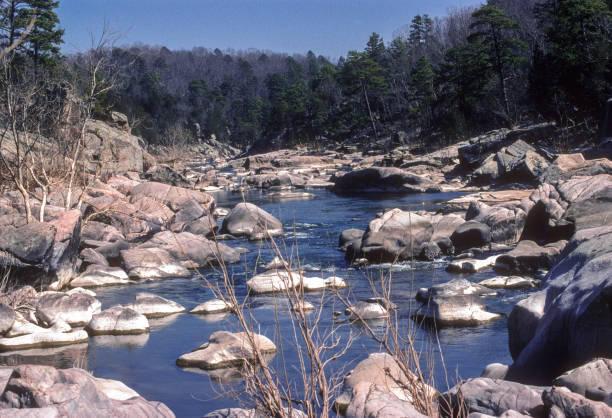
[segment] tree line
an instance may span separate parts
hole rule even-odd
[[[97,95],[92,107],[95,117],[105,117],[111,108],[129,115],[134,133],[155,144],[170,144],[208,136],[243,147],[263,138],[282,137],[286,143],[324,144],[354,138],[381,138],[402,130],[407,140],[431,145],[464,137],[502,126],[510,127],[532,121],[556,120],[566,126],[596,119],[611,92],[611,2],[604,0],[489,0],[479,8],[454,8],[444,17],[414,16],[410,23],[397,30],[389,43],[373,32],[363,50],[350,51],[335,62],[314,53],[289,55],[257,50],[240,51],[198,48],[189,51],[139,45],[125,47],[105,46],[110,72],[98,71],[99,86],[112,77],[112,88]],[[30,69],[31,78],[50,77],[71,78],[76,86],[91,83],[84,71],[90,52],[62,57],[59,52],[62,34],[54,10],[59,2],[44,0],[3,0],[0,43],[7,44],[23,29],[34,10],[39,14],[33,33],[16,54]]]

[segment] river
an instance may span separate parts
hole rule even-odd
[[[476,282],[496,275],[492,270],[470,275],[448,274],[444,269],[449,260],[444,258],[431,262],[416,262],[413,269],[408,262],[395,265],[371,266],[361,270],[350,269],[342,252],[337,251],[338,236],[342,230],[350,228],[364,229],[377,213],[393,208],[435,211],[447,200],[457,197],[462,193],[442,193],[432,194],[339,196],[327,190],[314,190],[314,199],[275,201],[257,190],[241,194],[225,192],[216,193],[217,206],[230,208],[243,199],[257,205],[281,219],[287,233],[283,244],[288,252],[298,256],[308,275],[336,275],[344,278],[349,286],[342,294],[355,301],[373,296],[372,286],[380,286],[380,275],[392,275],[392,300],[398,307],[397,316],[403,328],[410,323],[418,348],[423,350],[423,368],[427,359],[434,358],[433,380],[438,389],[443,390],[459,378],[478,377],[485,365],[493,362],[510,363],[505,318],[483,326],[464,328],[445,328],[438,332],[439,345],[430,343],[435,335],[431,329],[419,327],[409,321],[409,308],[418,305],[413,299],[416,289],[462,276]],[[219,382],[218,377],[179,368],[175,363],[177,358],[203,344],[213,332],[220,330],[240,331],[232,314],[209,316],[184,313],[151,321],[151,333],[139,336],[107,336],[91,337],[89,343],[50,350],[33,350],[16,353],[3,353],[0,362],[12,364],[31,362],[66,367],[80,366],[92,372],[95,376],[120,380],[148,399],[163,402],[180,417],[197,417],[215,409],[239,405],[232,390],[240,392],[242,388],[239,380]],[[213,297],[201,278],[195,275],[188,279],[168,279],[131,285],[95,289],[104,309],[115,304],[130,303],[138,292],[151,292],[184,305],[188,310]],[[321,333],[332,332],[344,343],[353,335],[354,341],[343,357],[331,364],[330,373],[344,374],[369,353],[380,351],[378,344],[358,325],[333,321],[333,311],[343,311],[344,307],[330,293],[313,292],[306,296],[317,307],[321,306]],[[283,356],[291,382],[298,382],[298,359],[292,325],[282,303],[276,304],[273,295],[249,296],[249,306],[259,325],[260,333],[270,337],[278,346],[282,337],[282,353],[277,354],[271,364],[279,369]],[[246,296],[245,279],[274,257],[269,245],[240,239],[223,243],[247,248],[243,263],[228,266],[240,301]],[[498,296],[486,300],[490,311],[508,314],[516,302],[525,297],[525,290],[500,290]],[[201,274],[213,281],[220,276],[211,268],[201,270]],[[382,331],[380,324],[372,324],[378,332]]]

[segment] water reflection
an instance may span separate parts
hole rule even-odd
[[[60,368],[65,368],[78,367],[87,369],[88,357],[88,343],[76,344],[50,348],[36,348],[6,352],[0,353],[0,365],[11,366],[15,366],[21,364],[34,364],[54,366]]]

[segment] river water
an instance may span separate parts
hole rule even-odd
[[[476,282],[496,275],[490,270],[471,275],[448,274],[444,269],[449,260],[441,259],[434,262],[416,262],[412,269],[409,262],[395,265],[372,266],[361,270],[350,269],[342,252],[336,251],[340,231],[350,228],[364,229],[377,213],[396,207],[405,210],[437,210],[445,201],[462,195],[458,193],[439,193],[435,194],[339,196],[326,190],[315,190],[315,199],[275,201],[257,190],[241,194],[222,192],[216,194],[217,206],[230,208],[244,199],[259,206],[282,220],[286,231],[283,248],[299,260],[307,275],[342,276],[350,287],[341,293],[356,302],[374,295],[372,287],[380,289],[381,275],[392,276],[392,300],[398,307],[397,316],[402,327],[410,325],[425,368],[428,360],[434,359],[433,381],[440,391],[459,379],[478,376],[486,365],[493,362],[510,363],[505,318],[483,326],[464,328],[446,328],[438,332],[439,345],[431,343],[435,336],[432,329],[417,326],[409,320],[409,309],[415,307],[414,294],[418,288],[460,277]],[[95,376],[120,380],[149,400],[162,401],[180,417],[196,417],[218,408],[237,406],[236,394],[242,391],[242,384],[229,376],[184,370],[175,365],[176,358],[202,345],[213,332],[220,330],[241,331],[233,315],[194,315],[186,313],[151,321],[151,333],[140,336],[102,336],[90,338],[89,344],[1,354],[0,363],[11,364],[31,362],[49,364],[64,368],[78,366],[91,371]],[[274,341],[283,350],[270,363],[278,370],[286,369],[291,383],[299,386],[297,345],[292,325],[282,301],[270,295],[249,296],[248,305],[258,323],[259,331]],[[380,351],[380,347],[360,325],[333,321],[333,311],[344,311],[344,306],[330,293],[315,292],[307,294],[307,299],[321,309],[321,335],[332,332],[343,345],[352,336],[354,340],[343,357],[330,365],[330,373],[344,374],[370,353]],[[200,277],[195,275],[189,279],[167,279],[139,284],[95,289],[104,309],[115,304],[130,303],[138,292],[151,292],[182,304],[189,310],[214,296]],[[245,280],[274,257],[268,244],[240,239],[223,243],[247,248],[243,263],[228,266],[240,301],[246,294]],[[508,314],[516,302],[526,296],[523,290],[501,290],[498,296],[487,299],[488,310]],[[213,268],[201,269],[201,274],[214,282],[220,275]],[[382,333],[382,325],[374,323],[375,330]]]

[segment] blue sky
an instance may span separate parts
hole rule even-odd
[[[65,31],[63,51],[67,53],[87,49],[90,44],[90,33],[100,34],[105,18],[111,28],[124,34],[119,45],[140,42],[145,44],[165,46],[171,49],[190,49],[194,47],[246,49],[251,48],[289,53],[304,53],[309,50],[328,57],[337,58],[352,49],[363,49],[371,32],[380,33],[386,41],[391,40],[394,31],[410,21],[415,14],[428,14],[432,16],[444,16],[449,7],[480,4],[475,0],[301,0],[184,0],[180,1],[160,0],[61,0],[58,12],[61,24]]]

